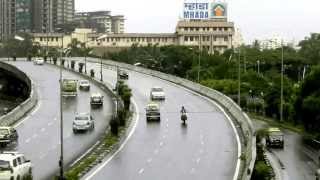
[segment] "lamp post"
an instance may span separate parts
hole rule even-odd
[[[239,46],[238,53],[238,104],[240,108],[241,106],[241,50]]]
[[[102,56],[101,54],[100,63],[100,80],[102,83],[103,79],[102,68]],[[107,37],[107,35],[105,34],[103,35],[102,35],[96,39],[98,40],[98,41]]]
[[[198,61],[198,65],[197,80],[199,84],[200,82],[200,75],[201,61],[201,56],[200,58],[201,54],[200,55],[201,51],[201,37],[199,34],[199,48]]]

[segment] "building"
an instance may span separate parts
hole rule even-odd
[[[0,41],[1,41],[8,37],[20,32],[31,32],[32,26],[32,4],[31,0],[0,0]]]
[[[163,46],[166,45],[176,45],[189,46],[190,48],[199,49],[206,51],[212,54],[217,52],[221,53],[230,48],[236,48],[243,44],[243,40],[240,31],[236,31],[233,22],[229,22],[227,16],[227,4],[224,2],[216,2],[208,3],[207,1],[201,2],[199,0],[196,2],[192,2],[189,1],[184,3],[184,18],[178,21],[175,33],[115,33],[118,32],[123,32],[125,28],[122,28],[124,19],[123,16],[117,16],[115,23],[110,23],[110,11],[104,11],[104,13],[78,13],[76,17],[76,21],[87,21],[88,18],[95,22],[103,24],[107,30],[112,30],[105,33],[98,33],[93,31],[84,33],[72,33],[71,38],[77,38],[80,42],[85,42],[87,47],[103,47],[103,49],[114,48],[126,48],[130,47],[134,44],[142,46],[153,45]],[[45,34],[36,34],[34,37],[34,41],[45,40]],[[44,42],[40,41],[40,45]],[[84,40],[83,37],[87,37]],[[50,42],[49,45],[53,45]]]
[[[271,49],[277,49],[283,47],[281,46],[286,46],[288,43],[284,41],[284,39],[279,36],[275,35],[273,37],[261,40],[258,40],[258,43],[260,47],[260,50]]]
[[[96,32],[101,33],[124,33],[124,20],[125,20],[123,15],[113,16],[112,16],[110,11],[96,11],[92,12],[77,12],[75,15],[74,21],[78,24],[79,24],[81,28],[90,28],[95,30]]]
[[[53,1],[55,0],[33,0],[33,24],[32,22],[33,28],[33,32],[44,32],[42,33],[52,32],[53,30],[53,15],[52,17],[53,11]]]
[[[53,8],[52,9],[52,25],[54,30],[58,28],[63,24],[65,24],[73,22],[74,18],[75,8],[75,4],[74,0],[53,0],[52,3]]]
[[[69,23],[73,22],[74,14],[74,0],[0,0],[0,41],[17,33],[22,32],[45,33],[52,32],[62,24]]]

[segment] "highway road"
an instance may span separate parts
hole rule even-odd
[[[298,134],[288,130],[284,130],[285,143],[284,144],[284,149],[276,149],[272,148],[271,151],[273,156],[284,165],[284,169],[280,169],[280,175],[283,180],[314,180],[315,178],[314,174],[317,166],[313,160],[309,156],[308,149],[306,149],[302,143],[302,137]],[[261,121],[254,121],[254,124],[257,129],[261,128],[268,127],[268,125]]]
[[[233,179],[236,170],[237,162],[238,146],[234,130],[227,118],[215,104],[208,100],[183,88],[157,78],[134,72],[129,72],[129,76],[128,85],[132,88],[133,98],[137,106],[139,116],[134,133],[122,150],[111,159],[107,159],[99,166],[95,168],[86,176],[82,179],[106,180],[104,179],[121,180],[171,180],[182,179],[187,180],[202,179],[211,179],[228,180]],[[163,102],[159,102],[161,107],[161,122],[157,123],[146,123],[145,108],[149,100],[149,91],[152,86],[160,86],[164,88],[166,95],[166,100]],[[114,86],[116,80],[116,72],[103,67],[103,79]],[[186,107],[188,114],[187,126],[182,126],[180,118],[180,109],[182,105]],[[96,75],[100,78],[100,65],[92,63],[88,65],[88,72],[91,68],[95,69]]]
[[[58,170],[58,162],[60,154],[60,136],[59,91],[59,69],[51,65],[46,65],[40,66],[34,65],[32,62],[18,61],[11,63],[26,73],[34,82],[39,93],[39,102],[36,108],[24,119],[20,123],[15,125],[19,134],[19,140],[18,144],[7,148],[7,150],[16,150],[25,154],[32,162],[34,166],[33,173],[34,179],[38,180],[47,179]],[[90,92],[83,91],[79,91],[78,97],[74,98],[64,98],[63,103],[64,149],[64,159],[65,164],[69,164],[92,146],[105,130],[111,117],[113,105],[111,98],[92,82]],[[76,112],[91,112],[95,120],[95,129],[91,132],[73,135],[72,126],[72,122]],[[104,106],[99,109],[91,109],[89,104],[90,100],[90,93],[99,92],[104,95]],[[63,78],[70,78],[81,79],[81,77],[73,73],[63,71]]]

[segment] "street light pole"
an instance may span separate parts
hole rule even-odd
[[[284,121],[283,120],[283,86],[284,70],[284,51],[283,44],[281,44],[282,53],[281,64],[281,95],[280,110],[280,122]]]
[[[103,78],[102,69],[102,57],[101,55],[100,62],[100,81],[103,82]]]
[[[238,59],[238,104],[241,108],[241,103],[240,105],[241,101],[241,50],[239,46]]]
[[[199,34],[199,48],[198,61],[198,65],[197,80],[199,84],[200,82],[200,73],[201,63],[201,59],[200,54],[201,56],[200,52],[201,54],[201,37]]]

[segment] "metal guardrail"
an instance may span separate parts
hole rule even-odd
[[[251,120],[232,99],[217,91],[194,82],[181,78],[175,76],[152,70],[140,67],[108,60],[104,60],[103,64],[111,66],[116,66],[125,69],[138,72],[156,77],[174,83],[198,93],[207,97],[217,102],[225,108],[233,117],[237,122],[242,132],[240,132],[244,137],[242,144],[244,148],[242,148],[241,157],[237,157],[241,159],[240,172],[237,179],[240,180],[250,180],[254,166],[256,158],[256,138],[255,134]],[[92,58],[91,60],[96,63],[100,61]]]
[[[0,67],[10,71],[15,71],[17,76],[22,80],[26,82],[30,89],[30,93],[29,98],[8,113],[0,117],[0,125],[3,126],[9,126],[14,124],[20,119],[28,113],[37,103],[38,99],[37,92],[35,88],[34,84],[30,78],[23,72],[21,71],[16,67],[12,65],[2,62],[0,62]]]

